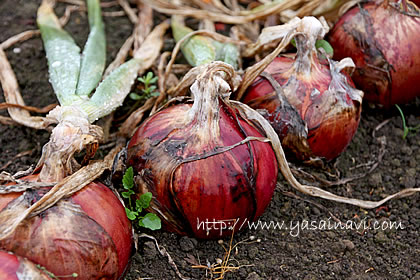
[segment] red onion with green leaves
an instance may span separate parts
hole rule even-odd
[[[119,279],[124,273],[128,265],[133,248],[132,229],[124,208],[117,196],[106,186],[98,182],[92,182],[69,198],[60,200],[57,204],[34,216],[23,221],[12,234],[0,241],[0,249],[11,251],[20,256],[25,257],[33,262],[42,266],[55,275],[71,275],[76,272],[79,279]],[[27,208],[40,199],[49,191],[51,187],[31,188],[22,193],[11,193],[4,195],[0,195],[0,213],[5,214],[9,211],[11,215],[18,212],[18,208]],[[32,182],[38,177],[32,175],[23,179]]]
[[[396,104],[409,102],[420,95],[420,90],[418,83],[420,76],[420,11],[411,1],[389,1],[378,0],[374,1],[363,2],[347,11],[339,20],[329,34],[329,40],[334,49],[334,57],[338,59],[350,56],[356,64],[356,69],[352,77],[356,85],[365,92],[365,99],[370,102],[382,104],[386,107]]]
[[[129,142],[127,164],[139,173],[135,178],[139,194],[149,191],[153,194],[151,210],[160,216],[165,228],[176,233],[203,238],[216,238],[232,235],[232,229],[227,228],[234,225],[234,219],[238,220],[235,230],[239,230],[239,224],[248,220],[254,220],[262,214],[271,200],[277,180],[278,169],[275,154],[272,147],[258,127],[240,113],[236,103],[227,99],[232,87],[228,83],[234,74],[234,70],[227,64],[220,62],[214,62],[206,66],[191,88],[194,97],[194,101],[165,108],[148,118],[139,128]],[[211,222],[206,225],[199,222]]]
[[[242,96],[241,100],[255,109],[260,109],[262,114],[268,119],[280,137],[283,146],[291,155],[300,160],[307,160],[313,157],[320,157],[330,160],[338,156],[347,146],[356,132],[360,118],[362,97],[363,93],[355,88],[350,78],[343,70],[354,65],[350,59],[345,59],[339,62],[326,58],[324,54],[316,48],[317,39],[322,39],[327,30],[318,20],[312,17],[306,17],[301,20],[296,20],[296,40],[297,54],[283,55],[274,59],[267,67],[263,76],[258,77]]]

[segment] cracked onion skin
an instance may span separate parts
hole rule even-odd
[[[191,88],[194,94],[194,103],[179,104],[168,107],[148,118],[138,129],[130,141],[128,147],[127,165],[132,166],[138,173],[136,180],[139,194],[149,191],[154,195],[150,209],[161,217],[165,229],[179,234],[192,236],[202,239],[212,239],[232,235],[232,230],[226,229],[220,231],[221,224],[209,225],[212,229],[201,227],[199,222],[224,220],[227,227],[235,225],[233,219],[240,219],[234,230],[239,231],[239,225],[243,222],[254,220],[262,214],[271,200],[277,180],[277,161],[270,143],[254,140],[236,146],[230,149],[225,148],[237,144],[250,136],[265,137],[262,133],[247,120],[242,117],[230,103],[219,94],[212,93],[212,88],[218,88],[216,74],[204,73]]]
[[[413,15],[408,15],[404,10],[403,5],[399,6],[393,1],[376,0],[355,6],[342,16],[331,31],[329,37],[329,41],[334,49],[334,59],[350,56],[357,66],[352,77],[357,87],[365,92],[365,99],[371,103],[382,104],[386,109],[395,104],[408,103],[420,94],[420,88],[417,83],[420,78],[420,13],[417,7],[410,1],[406,1],[408,12]]]
[[[78,273],[78,279],[122,279],[129,262],[133,246],[131,222],[127,219],[124,207],[112,191],[102,183],[92,182],[69,198],[60,200],[57,204],[37,215],[27,219],[9,236],[0,241],[0,249],[10,251],[43,266],[57,276]],[[25,200],[28,204],[23,206],[16,204],[23,193],[0,195],[0,211],[17,207],[28,207],[42,197],[51,188],[47,187],[24,192]],[[37,176],[32,175],[22,178],[30,181],[36,180]]]

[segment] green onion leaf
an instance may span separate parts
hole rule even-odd
[[[216,53],[215,48],[212,44],[209,38],[202,36],[196,35],[186,40],[181,46],[181,50],[184,56],[190,65],[196,66],[212,62],[216,59]],[[171,22],[172,31],[174,39],[178,42],[184,37],[194,31],[187,27],[175,16],[173,16]]]
[[[90,123],[98,119],[109,114],[122,104],[125,98],[129,93],[132,86],[142,65],[142,59],[133,58],[123,64],[112,72],[100,83],[95,92],[90,99],[90,100],[80,105],[84,111],[88,114]]]
[[[49,68],[50,81],[60,104],[63,105],[70,105],[76,98],[75,93],[79,75],[80,65],[80,49],[76,44],[73,39],[61,26],[51,6],[44,1],[38,9],[37,19],[37,23],[40,29],[47,57]]]
[[[215,46],[216,50],[216,60],[225,62],[225,63],[229,64],[234,67],[234,69],[238,70],[239,52],[238,48],[236,45],[229,43],[222,43],[215,40],[212,40],[212,44]]]
[[[81,66],[76,92],[79,95],[84,96],[88,96],[98,84],[100,82],[105,67],[106,57],[106,43],[104,27],[102,19],[100,5],[98,0],[87,0],[90,31],[88,38],[83,51]]]

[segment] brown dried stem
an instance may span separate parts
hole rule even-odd
[[[4,51],[0,47],[0,81],[2,85],[3,90],[6,102],[8,103],[21,105],[22,106],[26,106],[19,90],[18,82]],[[48,127],[53,121],[46,118],[40,117],[33,117],[25,110],[19,108],[15,108],[9,107],[8,110],[10,117],[16,122],[22,125],[38,129],[44,129]]]
[[[250,22],[255,20],[264,18],[268,16],[291,8],[303,2],[302,0],[298,0],[282,1],[276,4],[268,6],[264,9],[260,9],[256,11],[243,11],[239,12],[239,15],[234,15],[224,14],[220,12],[216,12],[204,10],[185,5],[178,5],[168,0],[143,0],[150,5],[159,12],[165,14],[187,16],[193,17],[199,19],[208,19],[216,22],[220,22],[232,24],[242,24]]]

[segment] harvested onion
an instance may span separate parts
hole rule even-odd
[[[109,188],[98,182],[93,182],[67,199],[62,199],[55,205],[37,215],[24,220],[11,235],[0,241],[0,248],[9,251],[26,258],[42,266],[55,275],[71,275],[76,272],[79,279],[118,279],[126,270],[132,250],[132,229],[121,202]],[[46,194],[51,187],[43,187],[35,189],[30,189],[23,193],[0,195],[0,212],[9,211],[12,216],[19,206],[27,208]],[[32,175],[25,179],[32,181],[37,178]]]
[[[24,279],[39,280],[46,280],[51,279],[40,269],[33,263],[25,258],[20,257],[8,252],[0,250],[0,279],[5,280],[20,280]]]
[[[321,58],[321,54],[315,47],[316,39],[322,39],[327,31],[320,21],[312,17],[306,17],[297,23],[296,31],[299,32],[295,37],[297,49],[297,54],[285,55],[274,59],[265,70],[268,76],[258,77],[241,98],[242,101],[255,109],[262,109],[261,113],[268,119],[280,137],[283,147],[291,154],[301,160],[307,160],[313,157],[320,157],[330,160],[338,156],[348,145],[357,129],[360,118],[362,97],[363,93],[355,88],[349,76],[342,72],[343,68],[355,66],[349,58],[338,62],[333,61],[327,58]]]
[[[136,180],[139,194],[149,191],[154,195],[150,208],[160,216],[166,229],[181,234],[185,234],[201,238],[216,238],[232,234],[232,229],[239,230],[239,223],[255,219],[262,214],[272,198],[277,179],[277,163],[273,149],[261,132],[253,123],[240,114],[234,104],[227,99],[232,87],[227,83],[234,75],[233,67],[221,62],[213,62],[199,75],[191,88],[194,98],[194,103],[173,105],[153,115],[142,124],[129,142],[127,165],[132,166],[138,173]]]
[[[345,13],[335,25],[330,34],[329,40],[335,51],[334,57],[338,59],[349,56],[354,60],[356,67],[353,77],[356,86],[365,92],[365,99],[370,102],[382,104],[386,107],[399,103],[405,103],[420,95],[420,90],[418,86],[418,81],[420,77],[420,10],[409,1],[386,1],[378,0],[359,4]]]

